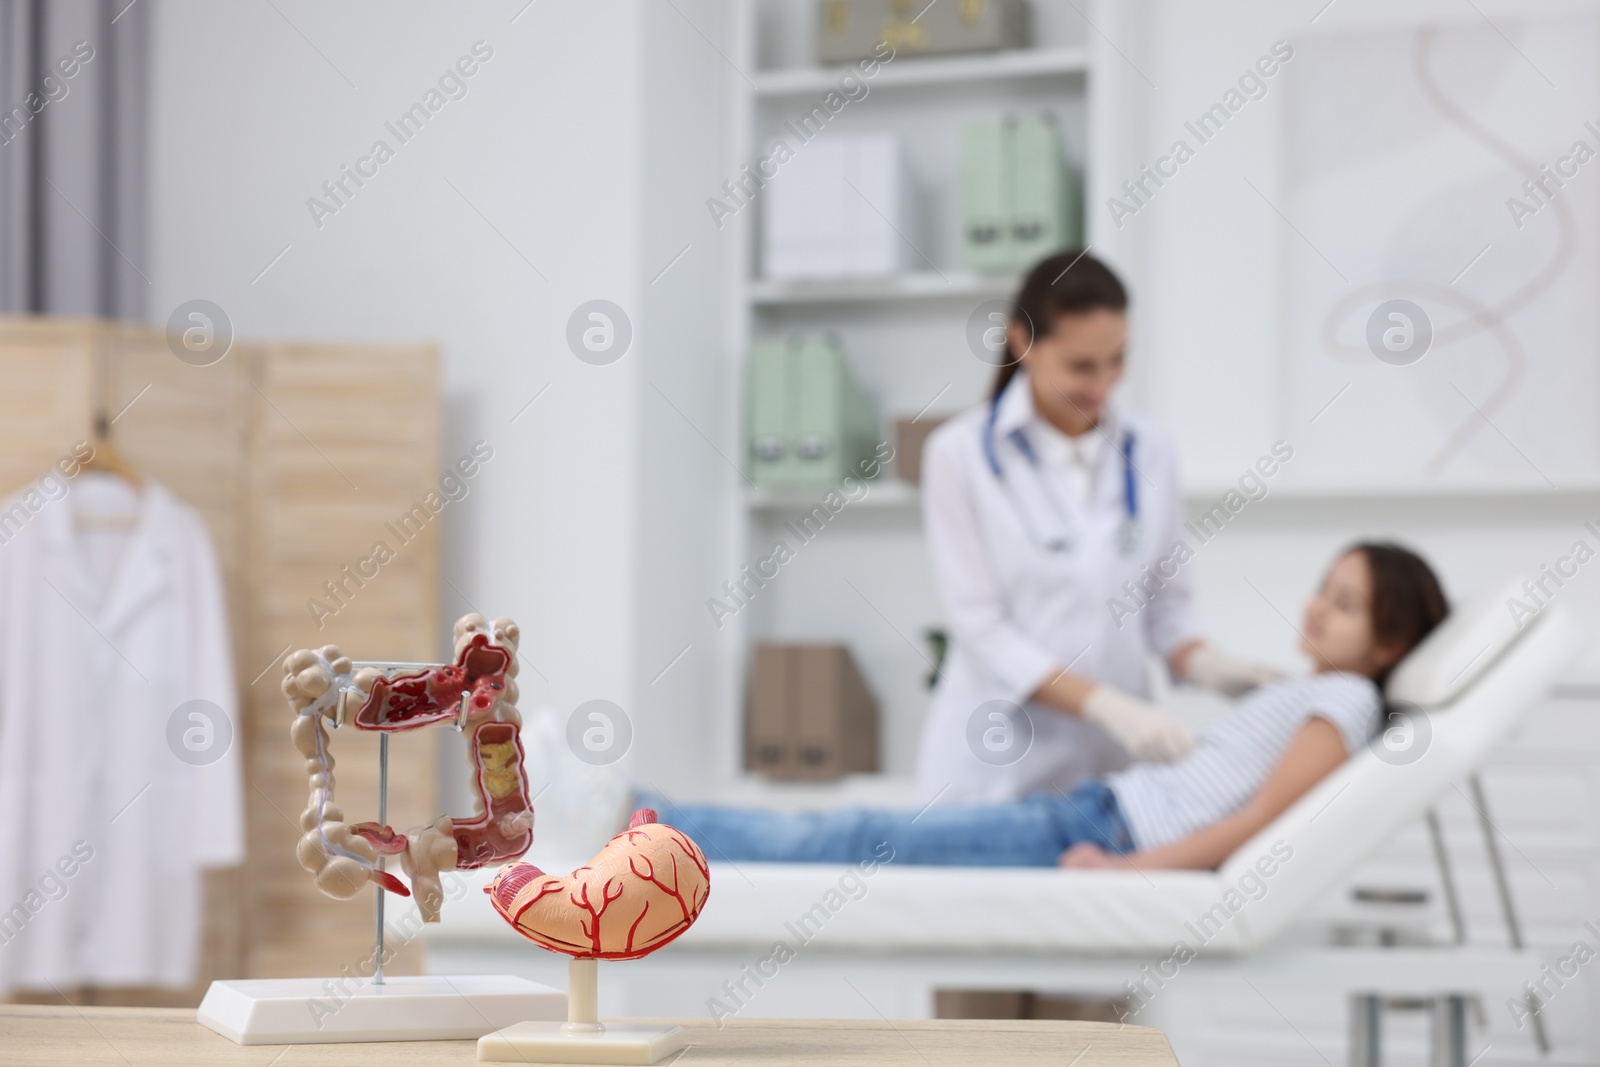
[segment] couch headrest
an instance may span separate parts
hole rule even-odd
[[[1528,604],[1519,579],[1511,578],[1452,611],[1435,630],[1405,657],[1389,678],[1385,693],[1392,703],[1408,703],[1427,708],[1445,706],[1469,688],[1480,675],[1538,623],[1540,616],[1512,611],[1511,599]]]

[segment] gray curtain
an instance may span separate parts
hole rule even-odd
[[[145,232],[149,0],[0,0],[0,312],[98,316],[146,320],[151,291]]]

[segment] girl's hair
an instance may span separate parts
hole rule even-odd
[[[1367,563],[1372,591],[1370,607],[1371,623],[1375,639],[1381,642],[1396,642],[1403,648],[1401,656],[1374,679],[1381,688],[1401,659],[1421,642],[1449,613],[1449,605],[1437,576],[1427,563],[1412,551],[1392,542],[1358,542],[1345,551],[1360,553]]]
[[[1013,301],[1011,320],[1029,332],[1030,339],[1048,335],[1061,315],[1099,310],[1125,311],[1128,305],[1127,291],[1115,273],[1102,262],[1080,250],[1069,249],[1040,261],[1028,274]],[[1015,374],[1021,356],[1013,351],[1008,337],[1005,348],[1005,363],[999,368],[990,397],[998,397]]]

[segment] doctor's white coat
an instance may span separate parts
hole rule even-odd
[[[202,518],[163,487],[148,480],[137,496],[138,516],[106,583],[97,579],[74,515],[84,498],[107,494],[111,475],[82,474],[61,499],[48,499],[37,486],[0,504],[0,991],[88,985],[188,985],[195,980],[201,931],[201,869],[242,862],[241,736],[227,620],[217,564]],[[117,480],[126,497],[137,491]]]
[[[1136,696],[1148,695],[1148,656],[1166,657],[1197,634],[1190,616],[1188,574],[1172,564],[1160,566],[1184,537],[1176,451],[1170,436],[1149,420],[1113,405],[1101,421],[1110,446],[1100,448],[1087,508],[1073,500],[1065,472],[1041,461],[1036,468],[1011,438],[1012,431],[1027,433],[1036,417],[1025,373],[1016,374],[995,412],[994,455],[1003,473],[996,477],[983,446],[990,405],[968,409],[932,433],[925,447],[923,481],[924,525],[951,644],[921,735],[916,787],[922,803],[994,803],[1013,800],[1034,789],[1059,789],[1124,766],[1129,757],[1101,728],[1029,700],[1029,696],[1063,667]],[[1121,439],[1130,430],[1134,436],[1133,463],[1141,534],[1134,550],[1123,552],[1118,533],[1126,514]],[[1129,595],[1125,582],[1156,591],[1142,609]],[[1068,551],[1051,551],[1046,543],[1059,534],[1071,542]],[[1136,610],[1130,615],[1111,610],[1114,599]],[[1161,569],[1172,575],[1155,583],[1148,575]]]

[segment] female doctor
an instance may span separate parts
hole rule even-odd
[[[1006,329],[1005,358],[988,401],[949,420],[928,438],[923,463],[924,520],[939,595],[952,640],[921,738],[917,778],[921,802],[982,803],[1016,800],[1033,789],[1068,789],[1080,780],[1118,769],[1132,757],[1173,760],[1193,745],[1183,725],[1148,702],[1147,656],[1157,652],[1173,677],[1236,696],[1277,676],[1267,669],[1234,661],[1201,642],[1190,617],[1188,576],[1173,558],[1183,521],[1175,449],[1171,439],[1151,421],[1111,403],[1111,392],[1124,373],[1127,293],[1111,269],[1086,254],[1067,252],[1038,263],[1017,294]]]

